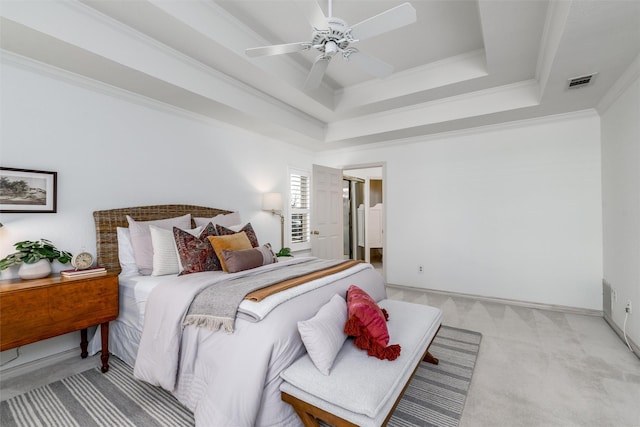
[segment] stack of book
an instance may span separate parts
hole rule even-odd
[[[87,269],[79,270],[74,269],[66,270],[61,271],[60,273],[62,277],[70,278],[73,277],[82,277],[98,275],[106,274],[107,271],[105,267],[99,267],[95,266],[97,267],[92,267]]]

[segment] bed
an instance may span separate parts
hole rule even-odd
[[[259,277],[268,275],[275,270],[287,271],[307,262],[306,257],[295,257],[237,273],[210,271],[184,275],[143,276],[122,270],[118,256],[117,227],[127,227],[127,215],[141,221],[155,220],[189,214],[194,218],[231,214],[228,210],[188,205],[163,205],[95,211],[98,263],[119,274],[120,290],[120,315],[110,326],[110,352],[133,367],[137,378],[169,390],[194,413],[197,426],[300,426],[301,422],[291,406],[281,401],[279,387],[282,381],[278,374],[306,352],[297,328],[297,322],[311,318],[336,294],[345,295],[349,285],[356,284],[378,301],[386,297],[383,279],[369,264],[361,263],[267,297],[260,302],[242,301],[231,333],[192,325],[183,325],[190,298],[201,290],[204,283],[228,280],[243,276]],[[89,344],[93,354],[100,350],[99,329]]]

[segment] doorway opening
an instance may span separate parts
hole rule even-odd
[[[383,275],[384,267],[384,220],[383,165],[361,167],[344,167],[343,172],[343,190],[344,258],[363,260],[370,263]]]
[[[359,212],[358,207],[364,205],[364,180],[360,178],[344,175],[343,180],[343,239],[344,249],[343,254],[345,259],[365,260],[364,245],[364,218],[358,218]]]

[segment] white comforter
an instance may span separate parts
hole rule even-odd
[[[248,317],[238,316],[233,334],[189,326],[183,329],[182,321],[194,296],[211,282],[210,275],[203,273],[180,276],[176,280],[158,285],[149,296],[146,308],[143,332],[134,372],[136,377],[169,390],[193,412],[198,426],[300,426],[300,420],[289,405],[281,401],[279,387],[281,381],[279,373],[305,352],[297,328],[297,321],[311,318],[336,292],[345,296],[348,286],[355,283],[377,300],[385,298],[386,294],[382,278],[369,264],[361,264],[342,272],[310,282],[291,292],[276,294],[258,303],[242,302],[241,311],[254,313]],[[277,263],[260,269],[278,268]],[[256,321],[251,318],[256,316],[262,320]],[[256,270],[244,274],[256,274]]]

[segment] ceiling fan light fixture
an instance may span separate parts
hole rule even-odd
[[[369,74],[378,77],[385,78],[393,72],[392,66],[378,59],[368,55],[350,46],[350,44],[385,33],[410,24],[416,21],[416,12],[410,3],[404,3],[365,20],[352,26],[348,26],[344,20],[332,16],[332,1],[329,0],[329,16],[325,17],[317,2],[297,2],[311,23],[314,29],[311,42],[303,42],[246,49],[245,53],[250,57],[274,55],[297,52],[314,48],[321,53],[314,62],[303,88],[306,92],[312,90],[319,86],[331,58],[340,52],[345,60],[353,59],[353,63]],[[354,36],[352,32],[355,28],[359,36]],[[326,28],[318,28],[325,24]],[[324,24],[320,22],[324,17]]]
[[[325,55],[332,56],[333,56],[338,52],[339,48],[336,42],[332,41],[328,41],[324,46],[324,51]]]

